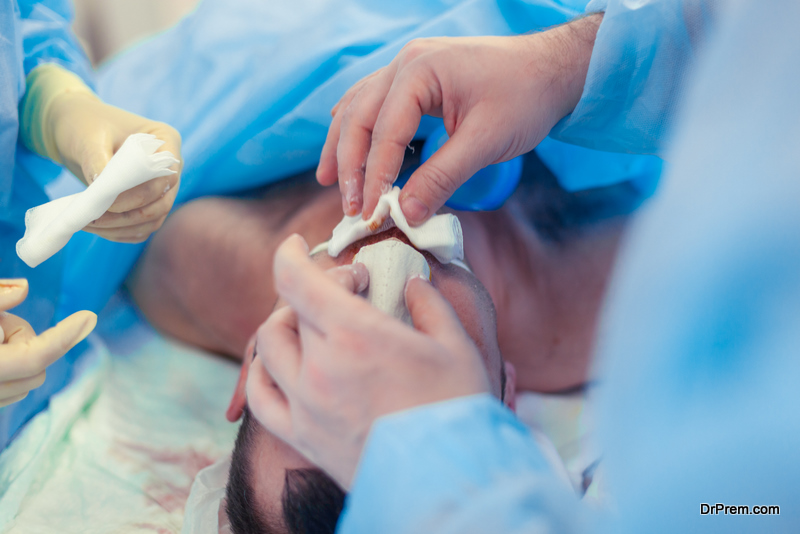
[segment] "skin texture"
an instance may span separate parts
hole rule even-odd
[[[316,185],[308,175],[271,188],[263,198],[243,199],[201,199],[179,209],[158,233],[128,282],[137,303],[152,323],[162,331],[194,345],[239,359],[253,333],[268,317],[277,298],[273,282],[273,255],[279,244],[294,232],[300,234],[312,246],[325,240],[342,216],[339,192]],[[504,358],[517,368],[519,389],[553,392],[581,386],[586,380],[598,312],[624,224],[621,217],[596,224],[565,244],[555,244],[541,237],[524,216],[515,196],[500,211],[485,213],[458,213],[464,232],[466,258],[481,283],[487,288],[497,311],[498,339]]]
[[[432,283],[452,306],[458,319],[477,347],[494,395],[500,397],[500,368],[503,364],[496,339],[494,310],[489,296],[474,276],[461,268],[450,265],[442,265],[431,256],[425,254],[432,270]],[[290,469],[315,467],[303,455],[280,438],[259,425],[254,436],[255,444],[250,459],[252,472],[258,474],[252,478],[257,506],[269,516],[275,518],[280,518],[280,498],[283,490],[285,470]],[[276,390],[277,386],[269,374],[265,373],[261,359],[268,345],[264,325],[259,330],[258,336],[252,338],[245,351],[240,377],[227,416],[232,420],[238,419],[248,399],[245,390],[249,378],[252,383],[255,379],[249,375],[255,370],[260,374],[255,380],[268,390]],[[333,269],[332,273],[340,266],[349,266],[353,257],[360,248],[384,239],[395,238],[406,239],[396,229],[363,240],[350,246],[336,258],[331,258],[325,251],[314,255],[311,260],[319,269]],[[506,369],[506,376],[504,397],[506,404],[513,408],[515,395],[514,369],[509,365]],[[287,310],[285,302],[279,299],[275,306],[275,310]],[[250,410],[254,413],[258,408],[250,399]],[[433,373],[429,378],[441,380]],[[287,356],[284,351],[280,351],[279,357]],[[385,381],[375,379],[376,385]]]
[[[244,360],[240,378],[228,412],[228,419],[237,420],[246,402],[245,388],[253,352],[253,333],[272,311],[278,295],[273,284],[274,251],[291,233],[299,233],[312,245],[326,240],[342,216],[339,192],[316,185],[311,174],[275,186],[248,199],[201,199],[183,207],[171,217],[153,241],[128,284],[143,312],[159,329],[190,343]],[[496,308],[499,346],[506,360],[514,365],[508,367],[507,400],[513,403],[515,384],[524,390],[557,391],[578,387],[584,383],[599,307],[618,242],[625,225],[622,217],[593,225],[576,238],[556,243],[541,236],[524,215],[522,194],[515,194],[500,211],[488,213],[458,213],[464,231],[466,258],[481,284],[485,286]],[[260,427],[256,437],[258,454],[253,458],[260,507],[278,517],[285,469],[313,467],[304,456],[275,435]],[[433,265],[434,281],[444,293],[451,293],[450,301],[467,330],[475,333],[481,315],[467,316],[477,308],[467,292],[452,297],[462,269]],[[313,259],[327,269],[337,262],[320,253]],[[497,395],[496,369],[490,361],[486,359],[493,390]],[[356,252],[350,248],[338,260],[347,263]],[[454,270],[450,279],[436,275],[441,270]],[[521,367],[516,380],[513,366]]]

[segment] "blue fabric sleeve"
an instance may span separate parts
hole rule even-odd
[[[577,529],[581,515],[576,513],[578,502],[572,490],[552,473],[538,446],[524,425],[496,399],[486,394],[451,400],[406,411],[379,419],[373,426],[337,529],[342,534],[377,532],[387,534],[417,532],[455,533],[529,531],[534,524],[550,532],[569,532]]]
[[[26,75],[38,65],[44,63],[56,63],[80,76],[91,85],[93,74],[92,67],[71,28],[74,15],[71,2],[67,0],[47,0],[41,1],[19,0],[20,18],[20,31],[22,38],[24,54],[24,71]]]
[[[563,23],[581,12],[586,0],[416,0],[398,3],[369,0],[296,0],[288,10],[281,2],[204,0],[197,9],[173,28],[132,47],[105,65],[98,76],[98,94],[105,102],[175,127],[183,137],[182,153],[185,163],[176,205],[206,195],[233,194],[280,180],[316,166],[331,118],[330,109],[353,83],[390,62],[406,42],[421,37],[519,33]],[[78,233],[68,243],[69,268],[65,276],[65,293],[57,316],[62,317],[81,308],[98,311],[120,285],[145,246],[113,243],[89,233]],[[87,268],[105,275],[88,283],[85,274]]]
[[[647,154],[660,154],[669,134],[675,109],[681,97],[690,68],[702,44],[707,41],[714,18],[713,1],[663,0],[641,0],[634,2],[623,0],[597,0],[587,4],[587,12],[606,11],[598,31],[582,96],[574,111],[557,124],[550,135],[558,140],[600,150]]]

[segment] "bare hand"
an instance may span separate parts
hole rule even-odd
[[[323,186],[339,182],[345,214],[352,216],[362,212],[365,220],[371,215],[379,197],[397,179],[405,149],[414,135],[424,114],[442,117],[450,139],[424,164],[414,172],[401,195],[401,206],[410,223],[419,224],[435,213],[460,185],[485,166],[510,159],[533,149],[559,120],[572,110],[580,98],[597,29],[602,15],[593,15],[539,34],[509,37],[434,38],[415,40],[406,45],[389,65],[358,82],[343,97],[332,111],[333,118],[316,176]]]
[[[358,269],[340,270],[335,277],[325,273],[308,259],[308,248],[300,236],[291,236],[277,250],[274,273],[278,292],[290,305],[276,311],[259,330],[257,338],[257,357],[250,369],[247,384],[248,403],[253,414],[265,427],[329,473],[344,489],[349,487],[371,425],[378,417],[401,410],[446,399],[489,391],[489,383],[479,352],[464,330],[452,308],[428,282],[418,279],[408,282],[406,299],[416,330],[373,308],[363,299],[351,293],[365,284]]]

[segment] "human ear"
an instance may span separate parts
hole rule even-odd
[[[513,364],[505,360],[503,363],[505,370],[506,379],[504,393],[504,404],[516,414],[516,370]]]
[[[226,413],[226,418],[231,422],[236,422],[241,418],[246,402],[245,386],[247,381],[248,371],[254,356],[256,333],[250,339],[245,350],[238,380]]]

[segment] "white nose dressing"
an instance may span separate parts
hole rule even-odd
[[[379,233],[396,226],[403,232],[417,249],[430,252],[442,263],[446,264],[456,260],[462,260],[464,256],[462,231],[459,219],[454,214],[442,214],[434,216],[420,226],[410,227],[399,205],[400,188],[394,187],[391,191],[381,196],[371,218],[365,222],[360,215],[350,217],[345,216],[333,231],[332,237],[328,244],[328,253],[334,258],[349,245],[365,237]]]
[[[398,318],[412,326],[411,316],[405,302],[405,296],[404,292],[407,281],[415,276],[422,276],[429,280],[431,275],[430,268],[424,256],[412,247],[397,239],[392,238],[370,245],[362,247],[353,259],[353,263],[363,263],[369,272],[369,285],[362,295],[375,307],[388,314]]]

